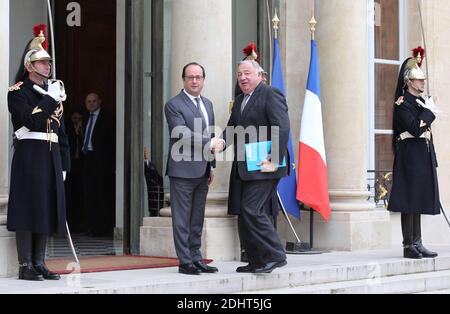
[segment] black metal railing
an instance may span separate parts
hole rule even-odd
[[[160,209],[161,209],[167,206],[168,204],[167,200],[165,199],[164,188],[165,187],[159,186],[151,186],[147,188],[148,195],[149,215],[151,217],[158,217]]]
[[[368,180],[367,189],[371,194],[368,199],[374,201],[377,206],[381,204],[385,207],[387,207],[389,199],[392,186],[392,171],[388,170],[368,170]]]

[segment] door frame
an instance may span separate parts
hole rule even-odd
[[[143,223],[144,215],[144,194],[145,186],[144,179],[143,140],[144,136],[143,132],[144,128],[143,113],[144,108],[143,89],[144,79],[143,58],[144,21],[144,0],[126,0],[125,79],[125,107],[124,159],[124,254],[140,254],[140,229]],[[152,110],[151,129],[160,131],[152,132],[152,142],[151,146],[153,161],[162,174],[163,165],[163,94],[163,69],[164,39],[163,32],[164,0],[152,0],[152,70],[151,74],[152,80]]]

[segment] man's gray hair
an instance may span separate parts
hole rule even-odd
[[[239,62],[238,66],[240,66],[244,64],[251,64],[255,69],[258,73],[264,73],[264,69],[261,67],[259,63],[253,60],[244,60]]]

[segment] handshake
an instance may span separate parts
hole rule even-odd
[[[215,154],[222,152],[225,148],[225,142],[223,139],[219,138],[213,138],[211,141],[210,148],[211,152],[212,152]]]
[[[33,88],[42,95],[47,95],[54,99],[57,103],[59,103],[64,102],[67,98],[63,82],[59,80],[49,80],[48,91],[46,91],[38,85],[34,85]]]

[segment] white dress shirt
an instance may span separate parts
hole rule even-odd
[[[204,104],[201,96],[196,97],[191,95],[185,90],[183,90],[185,94],[189,97],[196,107],[197,107],[197,103],[195,99],[199,99],[200,106],[199,110],[200,109],[203,114],[204,120],[205,118],[206,127],[209,128],[209,116],[206,109],[205,104]]]

